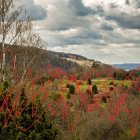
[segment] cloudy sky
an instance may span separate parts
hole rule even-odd
[[[34,22],[34,32],[38,33],[44,41],[45,40],[48,44],[47,49],[61,52],[65,52],[83,55],[84,56],[107,63],[128,63],[132,62],[139,63],[140,61],[140,0],[78,0],[24,0],[25,5],[28,13],[33,18]]]

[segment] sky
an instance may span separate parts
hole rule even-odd
[[[39,34],[44,41],[48,44],[47,49],[60,52],[72,53],[82,55],[88,58],[97,60],[108,64],[127,63],[140,63],[140,0],[78,0],[23,0],[28,14],[32,17],[34,25],[33,29],[35,33]]]

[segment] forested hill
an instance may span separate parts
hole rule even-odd
[[[37,65],[37,69],[43,68],[47,66],[49,64],[53,67],[58,67],[63,69],[67,71],[74,71],[78,73],[95,67],[96,68],[102,69],[104,67],[113,67],[109,65],[107,65],[99,61],[97,61],[93,59],[89,59],[85,57],[80,55],[67,53],[59,52],[49,51],[51,50],[40,49],[41,55],[37,55],[38,58],[39,56],[39,63]],[[8,48],[10,48],[17,57],[17,63],[21,63],[22,65],[25,55],[25,53],[27,55],[26,57],[30,56],[33,52],[38,52],[38,49],[33,47],[28,47],[10,46],[8,44]],[[7,53],[6,62],[8,62],[12,59],[8,56],[11,54]],[[27,54],[24,52],[27,50],[28,53]]]
[[[87,60],[87,58],[83,56],[75,54],[68,53],[60,52],[56,52],[48,50],[47,52],[51,54],[59,57],[68,58],[72,58],[78,60]]]
[[[99,61],[97,61],[93,59],[89,59],[85,57],[80,55],[67,53],[59,52],[50,51],[46,51],[44,54],[45,58],[44,64],[49,63],[53,65],[54,66],[62,67],[63,68],[68,70],[73,69],[75,69],[79,71],[79,70],[92,68],[94,67],[99,68],[106,67],[110,67],[112,66],[103,63]]]

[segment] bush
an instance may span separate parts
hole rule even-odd
[[[115,83],[114,85],[116,88],[117,84],[117,83]]]
[[[123,89],[124,89],[125,93],[128,89],[128,86],[126,84]]]
[[[129,91],[129,92],[134,95],[140,95],[140,91],[139,93],[137,86],[136,88],[134,84],[133,83]]]
[[[67,83],[66,86],[66,88],[69,88],[70,84]]]
[[[113,91],[114,88],[112,87],[110,87],[110,91]]]
[[[92,82],[90,78],[89,78],[87,82],[87,85],[92,85]]]
[[[93,85],[92,87],[92,91],[94,94],[98,94],[98,90],[96,85]]]
[[[49,77],[49,80],[53,82],[54,82],[54,78],[53,77]]]
[[[74,85],[70,85],[69,88],[69,92],[70,94],[74,94],[75,92],[75,86]]]
[[[116,106],[122,95],[121,91],[120,93],[116,92],[118,93],[112,95],[111,98],[113,102],[113,106],[112,106],[109,107],[108,104],[104,104],[106,108],[107,109],[104,108],[100,110],[99,108],[95,108],[95,110],[88,112],[81,113],[74,128],[72,133],[70,133],[65,130],[64,129],[63,134],[61,138],[59,139],[68,140],[135,140],[140,138],[140,124],[136,124],[139,126],[134,126],[136,131],[134,132],[136,132],[133,138],[132,137],[133,132],[130,124],[130,120],[134,120],[133,124],[134,123],[135,124],[136,119],[138,116],[138,112],[134,109],[140,106],[140,98],[137,97],[132,94],[124,94],[124,95],[126,98],[126,104],[125,103],[122,107],[122,109],[126,106],[127,106],[130,111],[131,109],[131,117],[129,118],[128,112],[121,110],[120,111],[117,115],[114,115],[115,113]],[[110,115],[116,116],[115,119],[111,120]],[[77,110],[74,111],[76,112],[72,113],[75,115]],[[107,98],[109,97],[104,96]],[[112,108],[110,109],[109,109],[110,107]]]
[[[114,82],[110,82],[109,85],[114,85]]]
[[[120,121],[110,122],[109,119],[104,118],[102,115],[95,111],[96,112],[94,112],[87,114],[87,113],[80,118],[77,123],[76,127],[71,135],[67,135],[67,139],[74,140],[130,140],[132,139],[131,135],[127,134],[128,129],[126,130],[127,127],[120,125]]]
[[[67,95],[67,99],[71,99],[71,96],[69,92]]]
[[[25,99],[26,93],[25,95],[25,90],[26,89],[22,88],[21,93],[19,97],[19,102],[17,102],[20,106],[20,110],[23,110],[18,117],[15,114],[14,116],[12,111],[11,115],[13,115],[13,119],[7,117],[9,116],[9,115],[5,107],[0,114],[0,139],[3,140],[43,140],[56,140],[57,134],[58,134],[58,130],[56,124],[56,123],[52,117],[46,112],[45,113],[44,111],[45,108],[41,105],[38,109],[36,113],[36,117],[32,117],[32,106],[33,104],[28,102],[27,99],[26,97]],[[7,102],[7,105],[10,110],[12,110],[12,106],[11,103],[13,102],[9,101],[11,102]],[[4,119],[8,118],[8,121],[6,127],[4,127],[5,123]],[[21,129],[19,128],[25,129],[30,127],[30,129],[26,131],[21,131]],[[42,116],[36,121],[36,120],[42,111],[43,112]],[[15,124],[13,120],[15,120],[18,125],[20,126],[20,128],[15,125]],[[20,104],[24,99],[24,101],[21,106]],[[5,84],[5,87],[7,87],[7,84]],[[38,106],[38,104],[34,104],[36,106]],[[28,106],[25,105],[29,104],[28,105]],[[33,124],[35,125],[32,125]]]
[[[116,79],[117,75],[117,73],[115,71],[113,74],[113,78]]]
[[[36,82],[37,85],[40,85],[45,83],[48,79],[47,77],[43,77],[41,78],[37,81]]]
[[[107,104],[107,100],[105,96],[104,97],[103,95],[102,100],[105,104],[106,102]]]
[[[3,85],[3,91],[7,91],[6,90],[9,86],[8,82],[4,82]]]

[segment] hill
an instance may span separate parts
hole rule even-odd
[[[52,64],[53,66],[57,66],[61,67],[65,69],[67,68],[68,69],[72,68],[73,66],[77,66],[77,67],[86,69],[90,69],[95,67],[100,69],[104,67],[111,67],[113,66],[109,65],[103,63],[99,61],[97,61],[93,59],[89,59],[83,56],[75,54],[61,52],[47,51],[43,54],[47,57],[46,58],[45,60],[47,61],[44,61],[45,64],[48,63]]]
[[[87,70],[91,70],[91,68],[95,68],[102,69],[105,67],[111,68],[113,66],[105,64],[99,61],[97,61],[93,59],[89,59],[83,56],[75,54],[60,52],[56,52],[48,50],[42,49],[38,50],[38,48],[31,47],[27,47],[23,46],[24,47],[16,46],[9,46],[8,44],[8,47],[12,50],[13,54],[16,54],[17,58],[17,64],[22,64],[24,60],[24,55],[26,54],[27,56],[25,57],[30,57],[30,56],[33,52],[37,52],[40,51],[41,53],[39,60],[39,61],[36,68],[37,69],[45,68],[48,64],[52,66],[53,67],[58,67],[63,69],[69,72],[75,71],[73,72],[79,73]],[[12,65],[11,60],[11,59],[9,51],[6,55],[6,61],[7,63],[11,62],[8,65],[10,69]],[[26,53],[27,50],[27,55]]]

